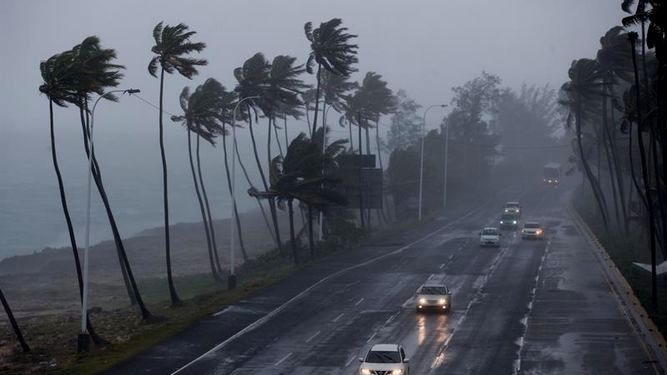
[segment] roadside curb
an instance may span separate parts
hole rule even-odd
[[[652,360],[656,373],[665,374],[667,367],[667,343],[634,293],[631,287],[601,243],[586,223],[571,205],[568,210],[573,221],[589,243],[606,276],[611,289],[618,297],[620,308],[641,340],[647,353]]]

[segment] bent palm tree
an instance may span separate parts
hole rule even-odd
[[[1,288],[0,291],[0,302],[3,306],[3,308],[7,316],[21,346],[24,353],[27,353],[31,351],[23,336],[22,332],[16,321],[10,306],[5,297]]]
[[[320,145],[307,138],[305,134],[301,133],[289,145],[284,158],[277,156],[272,160],[271,183],[270,188],[263,192],[251,188],[248,193],[253,196],[264,198],[273,198],[287,203],[290,222],[290,238],[292,253],[295,262],[299,263],[298,251],[296,245],[296,238],[294,228],[293,201],[297,200],[304,203],[310,207],[322,207],[332,204],[343,205],[347,202],[343,197],[332,189],[337,181],[321,173],[321,165],[327,165],[334,161],[328,161],[327,154],[322,154]],[[312,230],[310,230],[310,250],[312,255],[314,249],[312,234]]]
[[[161,22],[154,27],[153,34],[155,44],[151,50],[155,55],[148,64],[148,71],[153,77],[157,77],[157,72],[160,68],[159,120],[159,141],[161,154],[163,178],[163,195],[165,242],[165,250],[168,284],[172,305],[180,305],[180,300],[176,292],[173,280],[171,263],[170,242],[169,214],[167,166],[164,143],[163,114],[164,72],[171,74],[176,72],[189,79],[198,74],[197,67],[208,64],[206,60],[187,57],[191,52],[200,52],[206,47],[205,43],[199,42],[191,42],[190,38],[197,33],[189,30],[188,26],[182,23],[175,26],[165,25]]]
[[[565,97],[559,102],[569,108],[575,119],[575,129],[580,156],[580,160],[593,191],[605,228],[608,227],[607,211],[608,212],[606,200],[598,181],[592,171],[584,152],[582,137],[582,127],[584,123],[590,116],[594,116],[599,112],[595,106],[600,102],[596,99],[602,95],[602,75],[599,69],[599,65],[595,60],[585,59],[574,60],[568,72],[570,80],[561,87],[561,92]]]
[[[199,148],[199,137],[203,138],[212,144],[216,132],[217,105],[213,98],[201,95],[202,87],[200,85],[192,96],[187,86],[182,91],[179,98],[180,105],[183,111],[183,115],[177,116],[172,116],[172,121],[182,122],[185,127],[187,132],[189,161],[195,190],[201,213],[205,233],[212,276],[217,280],[221,280],[220,274],[221,270],[215,259],[215,251],[212,244],[212,236],[210,222],[202,197],[200,186],[201,178],[198,180],[193,159],[191,134],[195,132],[197,139],[197,148]]]
[[[352,44],[350,41],[358,36],[347,33],[347,28],[341,26],[343,21],[338,18],[334,18],[326,22],[321,23],[319,27],[313,30],[311,22],[307,22],[304,26],[305,35],[310,44],[311,50],[306,65],[306,69],[309,74],[314,74],[314,65],[317,65],[316,79],[315,110],[311,134],[316,130],[318,117],[322,68],[334,74],[345,76],[349,76],[352,72],[357,71],[351,66],[359,61],[356,56],[358,47],[356,44]]]

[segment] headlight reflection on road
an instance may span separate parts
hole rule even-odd
[[[418,334],[417,335],[417,342],[418,346],[424,345],[423,344],[426,339],[427,334],[425,325],[426,321],[426,319],[424,315],[420,315],[417,319]]]

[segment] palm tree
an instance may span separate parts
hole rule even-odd
[[[92,94],[103,95],[108,87],[117,87],[123,75],[119,72],[125,67],[113,63],[117,53],[112,49],[105,49],[100,46],[100,40],[95,35],[85,39],[81,44],[74,46],[71,52],[66,53],[71,57],[69,65],[73,79],[70,99],[79,109],[80,120],[82,128],[84,150],[87,156],[92,162],[92,176],[103,203],[115,242],[123,279],[132,304],[137,304],[144,320],[150,320],[152,316],[144,304],[137,286],[111,206],[102,181],[101,170],[96,158],[94,150],[90,149],[88,144],[90,123],[88,103]],[[117,99],[112,95],[104,95],[105,99],[113,101]]]
[[[44,82],[39,88],[39,92],[46,95],[49,100],[50,135],[51,145],[51,156],[58,183],[59,192],[61,203],[67,226],[70,243],[72,249],[79,290],[80,299],[83,300],[83,279],[77,244],[67,202],[62,175],[60,170],[58,161],[55,137],[53,104],[55,104],[60,107],[67,107],[67,103],[75,102],[76,100],[72,92],[74,76],[71,67],[72,57],[70,51],[65,53],[53,55],[48,60],[40,62],[40,70],[42,78]],[[96,345],[101,345],[107,342],[96,335],[89,318],[87,321],[87,328]]]
[[[183,111],[183,115],[177,116],[172,116],[172,121],[181,122],[186,128],[187,133],[189,161],[195,190],[199,205],[207,243],[209,259],[212,276],[217,280],[222,280],[220,276],[221,269],[219,265],[214,259],[214,249],[212,243],[211,227],[200,189],[201,178],[198,182],[193,159],[191,133],[195,133],[197,138],[197,148],[199,148],[199,137],[203,138],[213,144],[216,131],[217,105],[213,98],[201,94],[202,86],[198,86],[194,94],[190,94],[189,87],[185,87],[182,91],[179,98],[180,105]]]
[[[282,202],[286,202],[288,207],[290,226],[290,239],[293,258],[297,264],[299,260],[294,229],[293,201],[297,200],[309,206],[322,208],[331,204],[344,205],[346,199],[332,189],[337,181],[321,173],[321,165],[328,165],[332,162],[327,155],[321,152],[321,146],[307,138],[305,134],[301,133],[289,144],[284,158],[277,156],[272,160],[271,185],[268,190],[261,192],[251,188],[248,193],[253,196],[264,198],[275,198]],[[310,228],[309,240],[311,256],[314,252],[314,242],[312,234],[312,222]]]
[[[637,32],[631,32],[627,34],[630,42],[632,57],[634,77],[635,105],[637,125],[637,137],[641,162],[641,166],[644,191],[644,195],[646,198],[646,205],[648,213],[648,221],[649,237],[651,257],[651,269],[652,281],[651,298],[653,307],[657,308],[658,304],[657,290],[656,253],[656,228],[654,208],[651,195],[649,173],[647,164],[646,149],[644,142],[644,118],[641,109],[641,99],[639,77],[639,71],[636,56],[636,44],[638,37]]]
[[[270,113],[274,105],[271,99],[271,65],[262,53],[258,53],[253,56],[244,62],[243,66],[239,67],[234,70],[234,75],[237,81],[237,85],[235,91],[240,101],[241,99],[256,96],[260,98],[250,99],[242,103],[241,111],[244,111],[248,125],[255,159],[265,191],[268,190],[269,184],[266,178],[258,153],[253,124],[253,117],[251,111],[255,111],[259,109],[264,113]],[[282,251],[282,245],[276,211],[275,200],[269,198],[269,204],[275,237],[277,248]]]
[[[616,127],[614,114],[616,110],[612,104],[610,112],[608,108],[608,102],[615,97],[614,88],[618,83],[618,79],[628,82],[632,82],[632,57],[627,48],[627,36],[622,27],[618,26],[610,29],[600,40],[601,48],[596,55],[603,78],[602,109],[602,132],[609,147],[605,147],[610,175],[612,190],[614,197],[616,218],[619,225],[619,205],[621,209],[625,233],[629,231],[625,203],[625,196],[618,156],[616,137],[615,131]],[[611,126],[608,126],[608,115],[611,111]]]
[[[31,351],[30,348],[24,338],[19,326],[16,321],[10,306],[5,297],[1,288],[0,291],[0,302],[3,306],[3,308],[10,322],[24,353],[27,353]]]
[[[159,120],[159,139],[161,154],[163,178],[163,195],[165,242],[165,250],[168,284],[172,305],[177,305],[181,303],[174,286],[171,262],[168,193],[168,184],[167,167],[164,144],[163,125],[164,72],[171,74],[176,72],[189,79],[198,74],[197,67],[208,64],[206,60],[187,57],[191,53],[200,52],[206,47],[205,43],[199,42],[191,42],[190,38],[197,33],[189,30],[188,26],[182,23],[175,26],[165,25],[161,22],[154,27],[153,34],[155,44],[151,50],[155,55],[148,64],[148,71],[153,77],[157,77],[158,67],[160,71]]]
[[[319,106],[322,68],[334,74],[345,76],[349,76],[352,72],[357,71],[351,66],[359,61],[356,56],[358,47],[356,44],[351,44],[351,40],[358,36],[347,33],[347,28],[341,26],[343,21],[338,18],[334,18],[326,22],[321,23],[319,27],[313,30],[311,22],[307,22],[304,26],[305,35],[310,44],[311,50],[306,65],[306,69],[309,74],[314,74],[314,65],[317,64],[316,80],[315,111],[311,134],[316,130]]]
[[[582,126],[585,121],[590,118],[591,112],[598,113],[596,106],[599,102],[595,99],[602,95],[602,74],[599,69],[599,65],[595,60],[585,59],[574,60],[568,72],[570,80],[561,87],[561,91],[564,97],[560,102],[565,106],[574,114],[576,135],[580,156],[580,160],[593,191],[605,228],[608,227],[606,199],[598,181],[593,174],[584,152],[582,137]]]

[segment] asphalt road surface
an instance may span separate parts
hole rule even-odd
[[[357,374],[360,358],[375,343],[402,343],[410,360],[410,374],[646,374],[662,373],[621,308],[619,302],[590,246],[567,212],[569,195],[566,189],[535,185],[502,191],[480,207],[465,214],[436,221],[381,244],[338,255],[302,270],[290,278],[204,320],[182,334],[114,368],[110,373],[249,374],[262,375]],[[519,200],[523,207],[523,218],[541,222],[547,228],[545,240],[522,240],[516,231],[505,231],[500,248],[479,248],[477,234],[481,227],[496,222],[503,201]],[[420,313],[415,312],[414,292],[431,274],[443,274],[453,294],[450,314]]]

